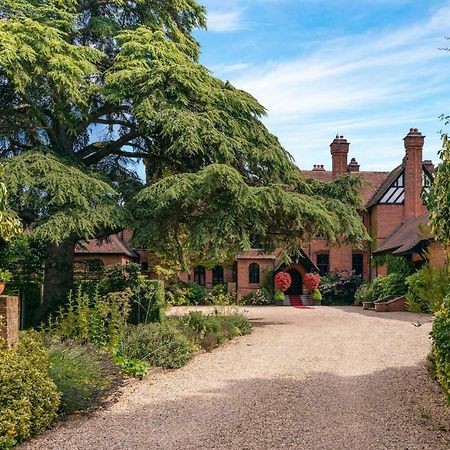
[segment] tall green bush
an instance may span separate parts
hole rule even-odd
[[[374,302],[390,296],[400,296],[406,294],[406,289],[405,280],[401,273],[392,273],[386,276],[379,276],[374,279],[367,287],[365,293],[365,297],[362,301],[369,302]]]
[[[441,309],[435,313],[431,335],[433,340],[433,352],[435,359],[436,375],[443,389],[446,399],[450,404],[450,295],[447,295],[443,302]]]
[[[35,332],[21,333],[18,347],[9,349],[4,348],[0,349],[0,448],[7,449],[33,436],[49,426],[56,416],[60,400],[56,386],[49,377],[48,373],[50,365],[47,351],[44,346],[42,336]]]
[[[124,329],[129,317],[131,292],[130,291],[111,293],[103,297],[97,293],[92,297],[84,293],[79,289],[77,293],[69,296],[67,309],[61,309],[55,319],[49,322],[49,330],[50,334],[63,340],[68,339],[81,342],[90,342],[102,348],[107,348],[113,352],[115,352],[120,342]]]
[[[417,312],[432,313],[439,310],[445,297],[449,291],[450,285],[450,273],[447,265],[442,268],[431,268],[428,264],[421,269],[407,278],[406,283],[408,288],[406,296],[406,305],[408,310],[412,312]]]

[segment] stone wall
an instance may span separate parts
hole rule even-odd
[[[0,298],[0,314],[1,318],[0,327],[0,337],[6,340],[10,345],[18,341],[19,327],[19,301],[18,297],[6,296],[1,295]]]

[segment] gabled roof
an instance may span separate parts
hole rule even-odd
[[[367,203],[367,207],[375,206],[382,198],[387,191],[395,181],[400,176],[403,171],[405,167],[404,163],[403,163],[397,167],[391,172],[389,174],[384,181],[379,187]]]
[[[374,253],[376,255],[391,253],[395,255],[403,255],[413,253],[415,253],[420,250],[423,244],[433,238],[428,225],[429,217],[429,213],[418,217],[406,220],[387,237],[382,242]]]
[[[297,255],[291,257],[293,262],[301,264],[309,272],[319,272],[318,268],[305,252],[301,248]],[[275,267],[275,272],[282,271],[289,265],[280,260]]]
[[[373,196],[377,193],[380,188],[385,182],[391,172],[377,172],[361,171],[359,172],[352,172],[351,175],[354,176],[360,176],[366,181],[367,185],[361,188],[361,193],[363,200],[363,204],[366,208],[369,202]],[[330,183],[333,179],[331,171],[318,171],[302,171],[303,175],[308,178],[312,178],[319,181]]]
[[[139,256],[131,249],[116,235],[109,235],[106,239],[102,240],[98,240],[94,239],[83,245],[77,245],[75,251],[75,255],[121,255],[127,256],[134,259]]]

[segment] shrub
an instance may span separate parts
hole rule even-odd
[[[274,300],[277,302],[283,302],[285,297],[283,292],[279,290],[275,293]]]
[[[401,274],[397,273],[392,273],[386,276],[380,276],[374,279],[368,286],[367,291],[365,297],[365,302],[374,302],[382,299],[389,296],[400,296],[406,294],[406,288],[405,281]]]
[[[265,287],[260,289],[241,298],[240,303],[246,305],[267,305],[273,303],[273,297],[270,293]],[[283,296],[284,299],[284,293]]]
[[[66,310],[60,310],[58,315],[55,320],[49,320],[49,333],[53,336],[58,337],[63,340],[68,339],[85,343],[89,342],[101,347],[105,347],[114,352],[119,344],[123,331],[129,316],[131,291],[112,293],[101,297],[97,292],[92,298],[85,294],[79,289],[77,294],[69,296],[68,304]]]
[[[206,289],[194,282],[183,283],[179,282],[181,283],[176,283],[169,286],[167,293],[168,299],[168,303],[175,306],[192,305],[201,305],[205,304],[205,300],[207,296],[207,292]]]
[[[17,348],[0,350],[0,448],[9,448],[38,433],[49,426],[55,418],[60,401],[58,392],[55,385],[48,375],[49,365],[48,354],[43,344],[42,336],[35,332],[21,333]]]
[[[357,288],[355,292],[354,299],[355,303],[361,303],[366,301],[368,291],[369,287],[369,284],[365,283],[363,284],[362,284]]]
[[[130,322],[135,324],[139,323],[160,322],[165,321],[165,313],[167,306],[165,299],[165,291],[163,282],[156,280],[152,280],[140,279],[132,292],[131,299],[132,305],[132,309],[130,317]]]
[[[447,266],[440,269],[435,269],[425,265],[424,267],[406,279],[406,284],[408,288],[406,296],[406,305],[408,310],[412,312],[423,312],[427,313],[439,311],[443,300],[449,291],[450,283],[449,271]]]
[[[64,343],[52,342],[49,349],[49,357],[50,365],[49,374],[61,395],[59,414],[66,414],[98,406],[102,399],[119,380],[119,373],[116,367],[108,357],[92,345],[79,345],[68,342]]]
[[[304,284],[306,289],[310,291],[314,291],[319,287],[320,281],[320,274],[308,273],[304,276]]]
[[[291,285],[292,281],[290,274],[286,272],[280,272],[275,275],[275,279],[274,280],[275,284],[280,291],[284,292],[289,289],[290,285]]]
[[[323,277],[321,286],[319,288],[322,294],[322,302],[324,305],[343,304],[352,304],[354,301],[356,291],[362,282],[361,277],[347,272],[333,272],[327,277]]]
[[[155,323],[146,325],[142,324],[135,326],[129,326],[124,334],[119,351],[119,356],[132,360],[144,361],[150,365],[166,368],[179,368],[192,358],[195,347],[193,343],[175,326],[169,321],[168,323],[159,324]]]
[[[216,285],[210,293],[208,293],[205,299],[205,303],[214,305],[219,306],[223,306],[232,304],[236,302],[236,297],[232,294],[227,292],[227,288],[226,285]]]
[[[250,333],[252,329],[250,322],[241,314],[221,315],[217,312],[214,314],[204,314],[200,312],[190,312],[189,314],[178,319],[186,334],[190,335],[191,339],[203,348],[210,351],[214,348],[220,345],[227,339],[231,339],[236,336],[243,335]]]
[[[433,353],[435,360],[435,367],[438,380],[443,388],[446,399],[450,404],[450,295],[447,295],[440,310],[435,315],[431,335],[433,339]]]

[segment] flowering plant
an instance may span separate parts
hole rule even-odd
[[[284,272],[280,272],[276,274],[275,279],[275,283],[277,287],[280,291],[285,292],[290,286],[292,282],[291,275],[290,277],[289,273]]]
[[[320,274],[309,273],[304,276],[304,285],[307,290],[312,291],[316,291],[320,283]]]

